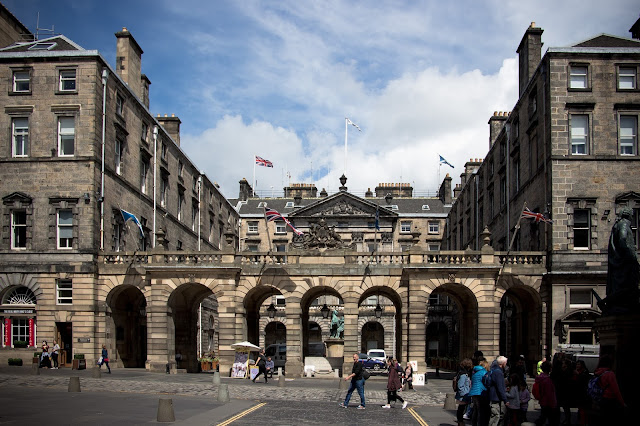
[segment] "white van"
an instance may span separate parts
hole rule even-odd
[[[387,359],[386,352],[382,349],[370,349],[367,353],[368,358],[381,361],[386,363]]]

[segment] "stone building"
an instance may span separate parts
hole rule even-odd
[[[634,210],[633,229],[638,243],[638,220],[640,208],[640,160],[638,144],[640,41],[602,34],[569,47],[550,48],[541,56],[543,30],[532,23],[523,37],[517,50],[519,57],[519,100],[510,112],[496,112],[489,120],[490,133],[488,155],[481,161],[469,161],[456,189],[457,195],[447,221],[446,240],[450,249],[478,248],[478,239],[485,226],[492,232],[495,249],[514,252],[545,251],[547,263],[542,287],[546,296],[542,307],[551,319],[546,325],[545,351],[551,353],[562,344],[597,345],[597,337],[592,329],[595,319],[600,316],[592,290],[605,297],[608,238],[617,213],[624,206]],[[517,327],[524,305],[507,297],[503,302],[513,313],[501,327]],[[519,354],[513,340],[502,339],[500,351],[511,356]],[[553,223],[520,217],[524,207]]]
[[[35,37],[28,28],[13,15],[4,5],[0,3],[0,48],[6,47],[16,42],[20,42],[31,41],[35,39]]]
[[[96,50],[86,50],[62,35],[29,42],[18,42],[0,50],[0,71],[2,79],[0,126],[4,131],[0,140],[0,225],[0,316],[3,320],[3,347],[11,347],[17,339],[34,346],[41,340],[58,340],[69,358],[74,353],[95,353],[104,341],[111,353],[118,352],[124,365],[144,366],[146,359],[146,300],[130,288],[101,295],[97,258],[100,253],[145,252],[159,245],[175,251],[217,251],[237,244],[236,230],[238,215],[213,182],[197,168],[180,147],[179,130],[180,120],[173,116],[152,116],[149,107],[149,80],[141,71],[142,50],[131,34],[124,28],[116,33],[117,53],[115,70]],[[99,311],[107,315],[109,324],[97,324],[95,314]],[[133,214],[138,222],[126,221],[121,209]],[[133,311],[140,313],[135,321],[129,321]],[[119,343],[131,339],[126,348]]]

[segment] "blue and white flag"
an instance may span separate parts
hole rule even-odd
[[[136,216],[122,209],[120,209],[122,215],[125,223],[130,220],[134,222],[138,227],[140,231],[142,239],[143,237],[144,239],[144,232],[142,226],[140,222],[136,217]]]
[[[448,165],[452,168],[454,168],[455,167],[451,164],[445,159],[440,155],[439,156],[440,160],[440,164],[444,164]]]

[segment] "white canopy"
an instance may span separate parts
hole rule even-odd
[[[237,350],[241,349],[247,351],[259,351],[261,348],[247,341],[242,341],[244,342],[235,343],[231,345],[231,348],[233,348]]]

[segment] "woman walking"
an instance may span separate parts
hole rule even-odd
[[[108,373],[111,374],[111,372],[109,364],[108,352],[105,345],[102,345],[102,350],[101,354],[102,362],[98,364],[100,369],[103,363],[106,364],[106,365],[108,369]]]
[[[391,408],[390,404],[391,400],[398,400],[403,403],[402,409],[406,409],[408,402],[401,397],[397,395],[397,391],[402,388],[402,384],[398,372],[398,367],[397,362],[394,358],[388,361],[388,372],[387,395],[387,404],[381,407],[387,409]]]
[[[487,374],[489,365],[484,357],[479,360],[479,364],[473,368],[473,373],[471,379],[472,384],[469,394],[472,399],[474,408],[472,415],[472,426],[487,426],[489,419],[489,408],[488,389],[483,385],[482,380],[485,374]]]
[[[472,368],[472,360],[466,357],[460,364],[460,369],[456,377],[455,386],[456,393],[455,396],[456,402],[459,404],[457,410],[457,416],[458,426],[464,426],[464,419],[463,417],[468,405],[471,401],[471,396],[469,395],[471,387],[471,381],[469,374]]]

